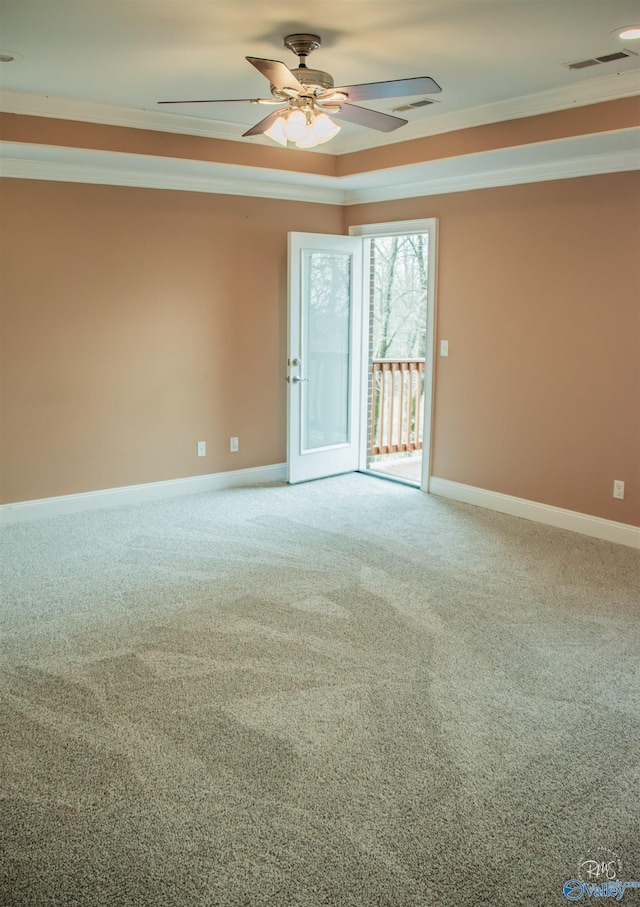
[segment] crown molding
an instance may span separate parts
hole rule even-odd
[[[322,145],[322,153],[339,154],[368,149],[492,123],[542,114],[636,95],[640,93],[640,69],[587,80],[568,86],[518,98],[449,113],[439,113],[424,107],[421,120],[411,121],[398,132],[381,134],[368,130],[347,136],[338,136],[329,147]],[[248,126],[218,118],[177,114],[145,108],[131,108],[48,95],[6,90],[0,93],[0,110],[7,113],[94,123],[155,131],[193,135],[225,140],[270,144],[262,135],[243,140],[242,134]]]
[[[609,173],[630,171],[640,169],[640,152],[620,151],[562,161],[547,162],[536,165],[515,166],[509,169],[490,169],[470,172],[448,177],[441,177],[386,187],[348,190],[344,193],[343,205],[361,204],[430,196],[488,188],[581,177]]]
[[[374,172],[341,177],[320,176],[313,174],[270,171],[267,180],[261,168],[199,161],[64,147],[5,142],[0,144],[0,173],[2,177],[210,193],[336,205],[350,205],[410,198],[640,169],[640,127],[461,156]]]
[[[324,185],[319,181],[324,178],[307,179],[284,173],[271,172],[269,179],[264,179],[264,172],[256,168],[137,155],[81,149],[3,142],[0,146],[0,173],[1,177],[185,191],[224,195],[235,195],[327,204],[340,205],[344,203],[344,192],[335,185]]]

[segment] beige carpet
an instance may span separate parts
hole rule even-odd
[[[246,907],[279,905],[367,907],[504,907],[569,903],[561,891],[591,853],[614,854],[619,879],[640,879],[640,681],[640,560],[637,551],[436,498],[385,480],[353,475],[304,485],[242,489],[6,527],[1,531],[3,573],[0,612],[0,904],[15,907]],[[640,892],[629,890],[622,903],[639,903]]]

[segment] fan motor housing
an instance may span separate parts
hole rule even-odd
[[[306,94],[312,97],[321,97],[326,90],[334,88],[334,81],[331,75],[326,72],[305,67],[301,67],[291,70],[292,73],[303,86]],[[271,90],[272,95],[281,100],[288,100],[290,95],[272,85]]]

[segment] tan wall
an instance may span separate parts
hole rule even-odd
[[[286,233],[291,230],[341,233],[343,210],[333,206],[167,191],[3,179],[2,184],[2,263],[0,273],[2,304],[2,503],[284,462],[285,458],[286,362]],[[207,440],[208,457],[196,458],[196,441]],[[239,436],[240,452],[229,454],[229,436]]]
[[[8,502],[282,462],[285,457],[286,232],[293,230],[341,233],[345,225],[420,217],[440,218],[438,336],[450,340],[450,358],[437,361],[433,473],[440,477],[640,526],[640,304],[638,174],[616,174],[360,206],[350,208],[167,191],[14,180],[2,181],[2,499]],[[613,478],[627,482],[625,501],[611,499]],[[196,440],[207,440],[208,457],[195,457]],[[240,453],[228,453],[229,436],[240,437]]]
[[[423,217],[439,218],[438,337],[450,341],[450,358],[437,358],[433,474],[442,478],[639,526],[640,520],[640,173],[622,173],[351,207],[347,212],[346,226]],[[625,501],[612,499],[613,479],[626,481]]]

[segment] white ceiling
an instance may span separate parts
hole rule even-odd
[[[298,59],[283,46],[283,35],[304,30],[321,35],[323,47],[312,55],[308,65],[331,72],[337,85],[427,75],[443,86],[437,104],[404,114],[411,124],[388,136],[346,123],[339,137],[323,151],[342,152],[442,131],[449,124],[463,125],[531,112],[639,92],[639,57],[570,72],[562,63],[610,53],[625,47],[640,54],[640,41],[624,42],[612,33],[617,27],[640,22],[640,6],[636,0],[349,0],[296,3],[258,0],[23,0],[0,0],[0,49],[21,55],[17,62],[0,64],[3,109],[143,125],[236,139],[269,110],[249,104],[193,105],[168,109],[155,106],[159,99],[269,97],[267,81],[243,58],[248,55],[281,60],[295,68]],[[362,105],[389,112],[403,100],[389,100]],[[243,141],[266,142],[260,137]]]

